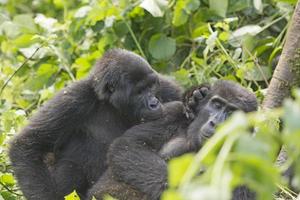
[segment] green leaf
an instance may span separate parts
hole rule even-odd
[[[42,14],[37,14],[37,16],[35,18],[35,23],[39,25],[41,27],[49,32],[53,32],[56,30],[55,27],[56,23],[57,25],[57,20],[53,18],[49,18]]]
[[[4,185],[9,185],[11,186],[15,184],[15,180],[12,174],[10,173],[6,173],[2,175],[1,175],[0,179],[1,183],[6,184]]]
[[[89,60],[89,58],[85,57],[81,57],[75,60],[75,64],[71,67],[76,69],[76,79],[79,79],[85,76],[88,72],[91,66],[91,64]]]
[[[161,199],[164,200],[183,200],[183,198],[181,196],[176,190],[169,189],[165,191],[164,192],[162,195]]]
[[[142,0],[144,1],[140,4],[140,8],[141,7],[148,11],[152,16],[157,17],[162,17],[167,8],[168,2],[167,0]]]
[[[270,78],[272,74],[270,68],[265,66],[257,66],[252,62],[248,62],[240,67],[237,72],[237,76],[242,79],[250,80],[255,81],[264,81],[265,79],[267,80]]]
[[[244,26],[236,30],[232,33],[232,37],[241,37],[247,34],[249,34],[253,36],[254,35],[258,34],[262,29],[260,26],[256,25],[248,25]]]
[[[291,4],[296,5],[297,1],[298,0],[275,0],[275,2],[282,2]]]
[[[174,77],[175,75],[176,80],[177,80],[181,83],[185,85],[188,83],[189,79],[188,80],[189,74],[189,73],[186,69],[182,68],[172,74]]]
[[[21,31],[18,25],[15,24],[9,21],[4,22],[0,27],[2,31],[3,30],[6,35],[10,38],[16,38],[21,32]]]
[[[180,0],[178,1],[177,2],[175,8],[173,17],[172,22],[174,26],[179,26],[185,24],[188,18],[188,14],[187,13],[184,9],[184,1]]]
[[[172,187],[177,187],[181,181],[182,178],[185,173],[190,165],[194,157],[194,155],[192,154],[185,154],[185,155],[171,159],[168,165],[168,175],[169,185],[172,189]]]
[[[213,11],[218,15],[222,17],[226,17],[227,10],[228,6],[228,0],[209,0],[209,8]]]
[[[252,5],[252,0],[230,0],[229,2],[228,11],[226,12],[231,13],[243,10],[244,9],[248,8],[252,6],[251,3]]]
[[[33,44],[33,42],[34,44],[36,40],[33,40],[34,35],[30,34],[23,34],[21,35],[14,40],[14,44],[19,48],[23,48]]]
[[[179,26],[185,24],[187,21],[189,14],[191,14],[191,12],[197,10],[197,9],[200,5],[200,1],[198,0],[178,0],[176,3],[173,17],[172,22],[175,26]]]
[[[229,41],[230,45],[234,46],[235,47],[239,47],[241,45],[241,41],[245,39],[245,38],[250,36],[254,36],[261,32],[263,28],[257,25],[247,25],[242,27],[237,29],[238,30],[233,31],[229,37]],[[253,45],[253,42],[252,43]]]
[[[300,118],[300,107],[297,103],[290,101],[292,100],[286,100],[284,104],[284,113],[283,117],[285,125],[285,132],[289,134],[293,133],[294,132],[300,131],[300,122],[299,124]]]
[[[58,68],[54,65],[45,63],[40,65],[36,75],[34,79],[28,79],[26,83],[26,88],[27,88],[34,91],[39,90],[49,83],[50,79],[53,75],[53,74],[57,72]]]
[[[1,194],[0,199],[1,200],[3,199],[4,200],[17,200],[17,199],[13,194],[8,191],[0,191],[0,196]]]
[[[255,9],[256,9],[261,15],[263,11],[263,7],[262,0],[253,0],[253,4]]]
[[[22,14],[14,17],[13,22],[14,23],[18,25],[20,29],[23,33],[29,33],[33,34],[37,32],[37,29],[34,21],[31,15],[27,14]]]
[[[156,34],[151,37],[149,44],[149,51],[154,58],[160,60],[166,60],[172,57],[174,54],[176,50],[176,41],[172,38],[166,36],[162,34]]]
[[[192,34],[192,38],[195,38],[203,36],[208,36],[210,34],[208,28],[207,23],[204,23],[202,24],[195,29],[193,30]]]
[[[82,7],[81,7],[78,9],[74,15],[75,18],[81,18],[85,17],[92,8],[89,6],[84,6]]]
[[[76,191],[74,190],[73,192],[63,198],[66,200],[80,200],[80,199]]]
[[[104,200],[118,200],[109,195],[104,195]],[[94,196],[92,200],[96,200],[96,198]]]

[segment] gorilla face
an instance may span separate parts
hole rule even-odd
[[[221,123],[225,121],[232,113],[233,112],[238,109],[234,104],[232,104],[225,99],[222,98],[218,96],[213,96],[203,108],[202,112],[207,113],[207,119],[206,121],[200,129],[200,137],[207,138],[211,137],[215,131],[216,126]]]
[[[154,120],[162,116],[162,108],[160,100],[159,91],[159,83],[158,76],[152,69],[144,67],[136,67],[127,73],[122,73],[119,82],[116,86],[111,92],[110,101],[121,113],[121,114],[127,118],[127,120],[135,124],[136,123],[142,122],[150,120]]]
[[[192,141],[194,148],[198,149],[202,144],[203,142],[204,141],[211,137],[215,132],[216,127],[221,123],[225,121],[234,111],[238,109],[234,104],[232,104],[225,99],[222,98],[216,95],[215,95],[210,98],[206,102],[201,108],[198,114],[198,115],[191,124],[188,131],[188,135],[193,139],[189,140]]]
[[[162,114],[162,108],[159,100],[160,98],[158,92],[160,90],[159,79],[158,75],[142,57],[130,52],[122,50],[116,50],[106,53],[105,59],[101,59],[97,66],[91,74],[91,78],[93,83],[93,87],[97,95],[99,100],[102,100],[113,106],[118,113],[121,114],[122,118],[127,121],[132,125],[148,120],[153,120],[159,118]]]
[[[163,112],[162,106],[160,101],[159,86],[158,76],[154,73],[150,73],[142,79],[136,83],[134,88],[135,89],[130,92],[129,101],[129,110],[130,110],[134,111],[131,113],[133,118],[139,122],[143,122],[157,119],[162,116]]]
[[[249,112],[257,110],[257,101],[255,95],[246,89],[239,85],[235,83],[228,81],[219,80],[212,86],[208,93],[206,97],[199,101],[197,106],[195,106],[196,117],[193,121],[189,127],[188,131],[188,135],[192,144],[195,148],[199,148],[205,140],[209,138],[214,134],[215,130],[218,125],[226,120],[233,112],[237,110],[241,110],[245,112]]]

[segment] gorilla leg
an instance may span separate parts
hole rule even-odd
[[[53,176],[56,183],[56,186],[58,194],[68,194],[75,190],[70,188],[77,188],[76,190],[77,194],[82,198],[84,194],[85,186],[88,184],[85,175],[84,171],[81,166],[71,161],[65,160],[58,162],[53,168]],[[59,197],[62,198],[64,197]]]
[[[91,200],[94,196],[97,200],[101,200],[106,196],[104,195],[109,195],[117,199],[122,200],[147,200],[146,196],[142,193],[136,190],[132,187],[127,184],[117,181],[114,179],[110,169],[108,169],[94,186],[90,189],[87,200]]]

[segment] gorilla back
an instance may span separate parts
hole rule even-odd
[[[30,200],[60,200],[75,189],[83,197],[87,190],[106,169],[105,159],[109,144],[117,137],[123,134],[126,129],[141,122],[158,118],[162,113],[161,105],[159,99],[159,93],[164,92],[167,100],[176,100],[181,98],[181,91],[177,85],[165,79],[159,77],[146,61],[139,56],[124,50],[117,49],[107,52],[96,65],[88,77],[69,86],[61,91],[51,100],[46,103],[31,119],[28,125],[12,140],[9,154],[17,180],[26,198]],[[166,92],[160,90],[166,88]]]

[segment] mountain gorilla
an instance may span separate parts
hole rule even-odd
[[[108,152],[108,170],[104,174],[89,192],[89,200],[93,195],[97,199],[102,199],[104,194],[109,194],[120,200],[157,200],[167,185],[167,165],[166,160],[184,153],[199,150],[205,140],[212,136],[215,131],[216,126],[225,120],[230,114],[236,110],[241,110],[245,112],[255,111],[257,108],[256,96],[237,84],[227,81],[220,81],[216,82],[205,94],[202,85],[193,92],[187,93],[185,100],[191,106],[185,106],[179,102],[171,102],[163,105],[163,117],[157,120],[135,126],[126,131],[124,135],[114,141],[111,145]],[[187,113],[188,108],[192,108],[192,114],[196,117],[190,118],[191,114]]]
[[[161,116],[162,112],[159,94],[163,94],[163,101],[180,100],[182,95],[180,87],[157,74],[144,59],[137,55],[124,50],[110,50],[95,66],[93,70],[87,78],[76,82],[64,89],[42,107],[31,119],[29,123],[12,141],[9,154],[17,180],[27,200],[59,200],[74,190],[78,192],[80,196],[84,196],[87,191],[107,168],[105,161],[108,148],[111,142],[116,138],[120,136],[129,128],[144,121],[156,119]]]

